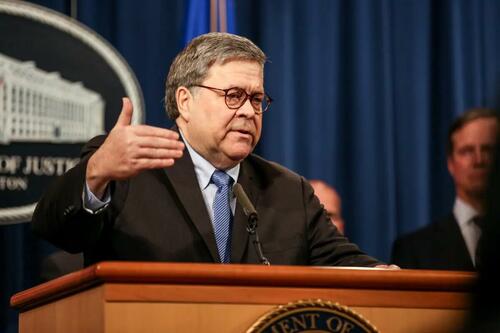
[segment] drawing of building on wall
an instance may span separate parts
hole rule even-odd
[[[22,62],[0,53],[0,143],[5,144],[12,142],[36,142],[69,143],[84,142],[95,136],[104,132],[104,102],[101,95],[84,87],[81,82],[71,82],[63,78],[56,72],[49,73],[36,67],[34,61]]]

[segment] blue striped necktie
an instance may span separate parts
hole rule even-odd
[[[218,187],[213,204],[213,221],[215,238],[222,263],[230,263],[230,252],[232,216],[230,204],[230,192],[233,180],[229,175],[224,172],[219,170],[215,170],[210,180]]]

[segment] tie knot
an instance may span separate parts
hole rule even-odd
[[[231,177],[226,173],[222,171],[218,170],[215,170],[211,178],[212,182],[219,188],[223,188],[222,187],[231,185],[233,181]]]

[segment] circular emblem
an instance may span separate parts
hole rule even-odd
[[[142,123],[144,116],[144,104],[141,90],[133,73],[126,62],[111,45],[89,28],[66,16],[40,6],[18,1],[0,1],[0,31],[5,31],[0,40],[0,225],[17,223],[29,221],[37,201],[48,185],[57,177],[78,163],[80,151],[84,143],[94,136],[110,130],[114,124],[121,109],[121,98],[129,95],[134,105],[133,123]]]
[[[297,333],[328,332],[351,333],[378,333],[378,330],[360,315],[348,308],[332,302],[319,300],[302,300],[280,306],[262,317],[246,331],[249,333]]]

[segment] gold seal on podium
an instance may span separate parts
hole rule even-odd
[[[351,333],[378,333],[379,331],[367,320],[349,308],[329,301],[324,301],[319,300],[301,300],[280,306],[263,316],[247,330],[247,333],[297,333],[328,332]]]

